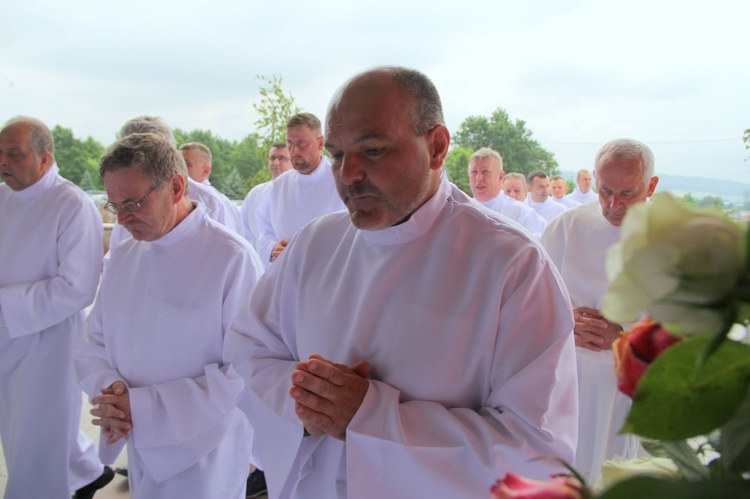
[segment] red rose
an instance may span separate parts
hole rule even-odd
[[[521,477],[512,473],[508,473],[502,480],[498,480],[491,490],[491,499],[578,499],[585,498],[586,496],[583,486],[579,481],[574,478],[564,477],[558,477],[546,482],[537,481]]]
[[[651,363],[668,348],[673,344],[682,340],[682,337],[672,335],[659,324],[648,318],[635,324],[629,333],[621,333],[621,335],[613,344],[618,382],[618,389],[627,395],[632,397],[643,374]]]

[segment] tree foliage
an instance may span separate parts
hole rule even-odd
[[[103,185],[98,172],[98,163],[106,148],[90,137],[84,140],[76,138],[71,129],[56,125],[51,131],[54,140],[55,150],[54,154],[56,162],[60,171],[60,175],[79,185],[87,172],[94,189],[102,189]]]
[[[261,137],[263,150],[268,150],[272,144],[276,142],[285,141],[286,135],[286,122],[293,115],[298,113],[302,110],[295,105],[295,100],[290,91],[287,95],[282,88],[282,77],[274,74],[270,78],[260,75],[256,75],[257,79],[261,80],[262,84],[259,89],[261,96],[260,103],[252,105],[260,117],[254,122]]]
[[[544,149],[537,141],[532,138],[532,133],[526,126],[525,121],[517,119],[513,122],[506,111],[499,107],[489,117],[481,116],[470,116],[463,121],[454,137],[454,141],[457,146],[468,148],[473,152],[483,147],[489,147],[499,152],[503,158],[505,172],[518,172],[526,175],[534,170],[540,169],[550,174],[558,174],[558,164],[552,153]]]
[[[451,182],[452,182],[464,192],[471,196],[472,194],[470,187],[468,173],[469,158],[474,151],[468,148],[459,146],[450,150],[444,162],[444,167]]]
[[[210,182],[231,199],[243,199],[246,193],[254,184],[249,186],[245,189],[245,179],[252,177],[255,172],[265,168],[266,162],[265,155],[258,143],[259,138],[256,133],[247,136],[240,142],[232,141],[218,137],[208,130],[197,130],[187,131],[175,128],[174,133],[178,146],[187,142],[198,142],[204,144],[212,151],[212,171],[210,177]],[[239,178],[242,188],[237,190],[235,178],[230,179],[235,169]],[[233,185],[231,195],[224,188],[229,185]]]
[[[233,167],[229,174],[223,180],[221,186],[221,190],[228,198],[238,200],[244,199],[246,192],[244,189],[244,185],[243,180],[236,167]]]

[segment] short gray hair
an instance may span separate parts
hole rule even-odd
[[[644,168],[643,177],[644,183],[648,183],[654,174],[655,159],[653,153],[649,147],[643,143],[633,139],[622,138],[612,140],[603,145],[597,153],[595,159],[595,171],[604,160],[615,159],[630,159],[639,158]]]
[[[492,149],[487,147],[483,147],[478,150],[471,155],[469,159],[469,166],[475,160],[486,158],[493,158],[499,166],[501,173],[503,170],[503,159],[501,155],[496,151]]]
[[[140,172],[154,190],[165,184],[176,174],[181,174],[187,183],[188,173],[182,154],[167,141],[162,135],[151,133],[133,133],[124,137],[111,146],[105,155],[101,158],[99,172],[103,178],[105,173],[114,171],[124,168],[133,168]]]
[[[397,86],[410,96],[414,104],[412,111],[412,126],[419,137],[438,125],[445,123],[440,96],[433,82],[425,75],[419,71],[413,69],[397,66],[387,66],[380,68],[391,74]]]
[[[18,125],[30,128],[31,132],[28,146],[32,153],[37,157],[45,152],[48,152],[54,155],[54,139],[48,127],[39,119],[27,116],[19,115],[8,120],[4,125],[4,129],[9,127]]]
[[[516,172],[510,172],[505,175],[504,180],[505,181],[511,179],[517,179],[521,180],[524,186],[524,188],[527,188],[527,183],[526,178],[523,174]]]
[[[123,125],[118,134],[118,138],[121,139],[129,135],[136,133],[152,133],[160,135],[166,139],[169,144],[176,148],[177,144],[170,126],[159,117],[149,116],[139,116],[128,121]]]

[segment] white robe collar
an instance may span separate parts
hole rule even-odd
[[[34,184],[20,191],[11,191],[11,195],[22,201],[31,199],[44,192],[53,185],[56,179],[59,169],[55,163],[53,163],[49,170]]]
[[[168,247],[172,245],[177,244],[185,238],[188,234],[192,233],[195,229],[207,215],[207,210],[204,204],[193,201],[190,201],[194,204],[194,208],[191,213],[169,232],[159,239],[151,242],[140,242],[143,244],[153,245],[159,247]]]
[[[441,181],[435,194],[413,213],[408,220],[400,224],[385,229],[372,231],[364,230],[358,231],[366,241],[378,245],[396,245],[410,242],[420,237],[428,231],[434,224],[451,193],[450,183],[442,176]]]

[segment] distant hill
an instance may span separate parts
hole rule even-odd
[[[707,195],[718,196],[729,199],[736,200],[743,200],[750,199],[750,184],[732,181],[699,177],[659,174],[659,183],[656,191],[672,191],[677,194],[690,193],[696,197],[702,197]],[[561,171],[562,177],[575,179],[576,172],[568,171]]]

